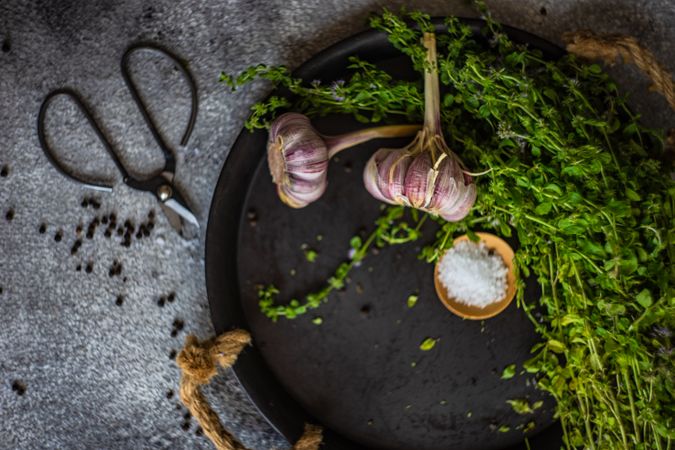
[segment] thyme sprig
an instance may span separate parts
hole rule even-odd
[[[403,244],[418,239],[421,235],[420,229],[426,219],[426,215],[419,216],[416,212],[411,217],[416,223],[414,227],[408,223],[405,208],[398,206],[385,207],[382,215],[376,220],[374,229],[364,241],[358,234],[350,239],[350,259],[340,264],[333,275],[328,279],[326,285],[318,291],[307,294],[302,302],[295,298],[285,305],[276,303],[276,297],[279,293],[278,289],[272,285],[261,287],[258,292],[259,304],[262,313],[275,322],[280,317],[292,319],[310,310],[318,308],[322,303],[327,301],[329,296],[334,291],[346,288],[348,273],[366,257],[369,249],[374,245],[379,248],[389,245]]]

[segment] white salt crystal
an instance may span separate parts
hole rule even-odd
[[[491,255],[484,243],[476,243],[466,240],[456,244],[444,255],[439,264],[439,281],[446,288],[448,295],[460,303],[483,308],[504,298],[507,287],[507,277],[508,269],[500,255],[495,253]]]

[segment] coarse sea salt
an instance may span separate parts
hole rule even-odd
[[[507,288],[507,276],[508,270],[501,256],[495,253],[493,255],[483,242],[477,243],[466,240],[458,243],[448,250],[439,263],[438,272],[439,280],[447,291],[448,295],[460,303],[483,308],[504,298]]]

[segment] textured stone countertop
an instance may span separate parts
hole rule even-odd
[[[0,449],[70,449],[213,448],[177,403],[178,370],[172,356],[189,332],[204,337],[213,334],[204,284],[204,233],[213,189],[221,168],[252,103],[266,96],[269,87],[261,83],[230,94],[216,82],[221,69],[232,73],[259,62],[295,67],[318,51],[366,27],[367,14],[384,6],[422,8],[434,15],[453,14],[474,16],[465,0],[404,1],[364,0],[159,0],[61,1],[0,0],[0,172],[0,229]],[[144,175],[160,167],[162,158],[125,86],[119,68],[120,55],[131,42],[147,39],[165,45],[187,60],[199,87],[200,111],[189,145],[177,148],[177,181],[189,198],[202,226],[198,239],[184,241],[170,227],[152,196],[127,188],[115,174],[96,140],[65,100],[55,102],[47,123],[56,146],[69,164],[109,176],[116,184],[112,194],[95,193],[65,179],[48,164],[38,144],[35,117],[46,93],[61,86],[75,87],[92,107],[112,140],[119,146],[128,165]],[[646,45],[675,73],[675,3],[671,0],[489,0],[495,18],[559,43],[562,32],[588,28],[599,32],[632,34]],[[224,422],[251,449],[287,448],[286,444],[257,413],[227,370],[205,391]],[[179,140],[190,107],[184,86],[161,59],[135,65],[145,95],[171,143]],[[114,212],[119,222],[145,223],[152,208],[157,212],[150,236],[132,240],[129,248],[121,246],[119,237],[105,238],[103,225],[71,256],[78,224],[86,230],[93,218]],[[645,94],[647,84],[632,68],[613,69],[625,91],[635,92],[633,104],[651,125],[663,126],[675,123],[664,102],[657,94]],[[99,204],[82,208],[82,200],[93,195]],[[109,273],[115,260],[122,265],[119,275]]]

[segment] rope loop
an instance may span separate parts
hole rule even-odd
[[[213,410],[200,390],[200,386],[208,384],[217,373],[218,367],[227,368],[232,366],[243,349],[251,343],[251,336],[246,330],[236,329],[211,339],[200,341],[193,335],[187,336],[184,346],[176,360],[181,372],[179,395],[182,402],[201,426],[205,434],[213,443],[217,450],[249,450],[238,442],[234,436],[224,428],[217,414]],[[322,427],[306,423],[304,433],[294,446],[292,450],[318,450],[322,440]]]

